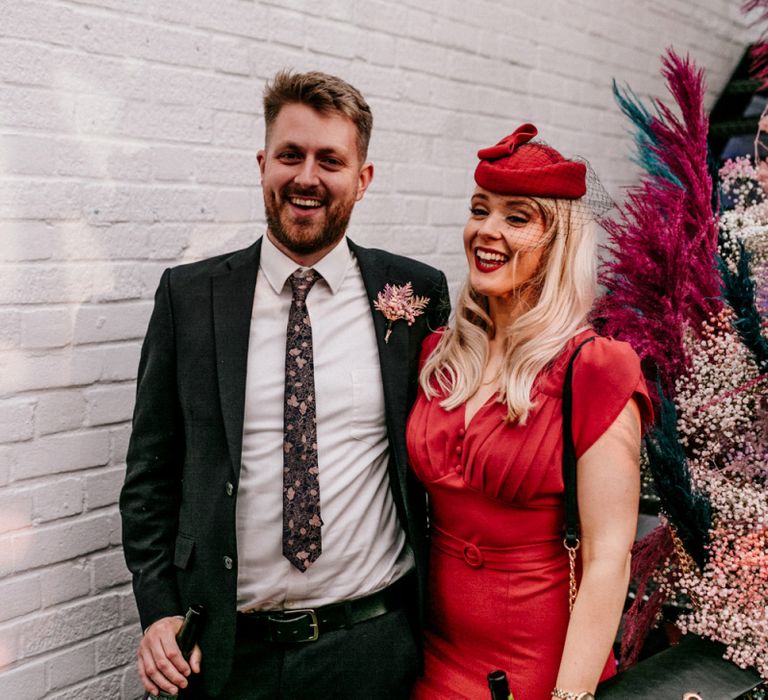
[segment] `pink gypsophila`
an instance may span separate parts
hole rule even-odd
[[[711,496],[716,522],[709,541],[710,557],[702,572],[685,572],[677,582],[680,588],[699,603],[690,612],[685,614],[676,622],[683,632],[693,632],[726,644],[725,657],[742,667],[754,666],[763,678],[768,678],[768,505],[762,485],[740,478],[731,478],[715,470],[702,471],[698,475],[699,482]]]
[[[720,188],[732,201],[733,207],[737,210],[742,210],[764,200],[764,193],[757,179],[757,172],[749,155],[727,160],[719,170]]]

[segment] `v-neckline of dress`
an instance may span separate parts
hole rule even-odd
[[[495,403],[499,393],[498,390],[494,392],[481,404],[477,408],[467,420],[467,401],[462,406],[462,426],[466,434],[472,423],[480,412],[484,410],[492,400]]]

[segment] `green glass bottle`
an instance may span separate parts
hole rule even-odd
[[[513,695],[510,690],[506,674],[503,670],[496,670],[488,673],[487,678],[490,691],[490,696],[491,700],[514,700]]]
[[[188,660],[198,640],[201,628],[204,612],[203,606],[198,604],[193,604],[188,609],[183,622],[176,636],[176,640],[183,657]],[[161,690],[156,696],[145,692],[144,700],[175,700],[178,696]]]

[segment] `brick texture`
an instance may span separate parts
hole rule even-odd
[[[643,96],[663,95],[659,57],[669,44],[706,68],[710,106],[753,35],[731,0],[614,1],[370,0],[366,2],[287,0],[0,0],[0,437],[0,697],[19,700],[139,697],[133,657],[140,630],[120,547],[117,499],[123,476],[139,352],[158,279],[165,267],[246,246],[265,229],[255,153],[264,140],[260,97],[264,82],[282,67],[326,70],[352,81],[370,100],[376,121],[369,155],[377,167],[373,185],[354,213],[350,235],[364,245],[380,245],[443,267],[455,291],[465,270],[460,240],[475,153],[526,119],[536,122],[544,136],[563,150],[588,156],[612,195],[636,176],[628,158],[631,142],[611,95],[611,79],[627,82]]]

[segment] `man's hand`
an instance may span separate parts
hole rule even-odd
[[[199,646],[195,646],[188,663],[183,657],[176,642],[176,636],[184,619],[180,617],[165,617],[154,622],[146,630],[138,648],[138,672],[144,688],[152,694],[157,695],[160,689],[174,695],[189,684],[186,678],[191,673],[200,673],[201,651]]]

